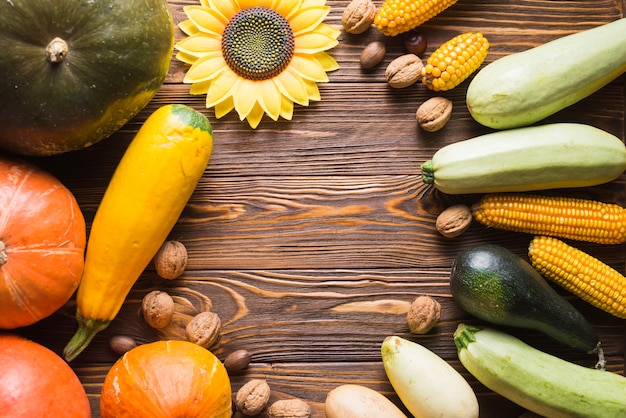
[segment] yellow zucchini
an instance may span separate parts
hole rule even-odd
[[[626,147],[618,137],[602,130],[588,125],[572,123],[556,123],[494,132],[444,146],[421,166],[423,183],[434,185],[439,190],[448,194],[459,194],[527,191],[590,186],[609,182],[620,176],[626,168]]]
[[[626,71],[626,17],[610,23],[562,37],[534,48],[503,57],[482,68],[469,84],[466,97],[466,103],[472,117],[478,122],[486,126],[497,129],[505,129],[530,125],[543,119],[587,97],[618,77]]]
[[[71,361],[86,348],[96,334],[106,328],[118,313],[128,293],[167,237],[195,189],[208,163],[213,148],[213,136],[211,124],[204,115],[185,105],[174,104],[162,106],[149,116],[129,146],[119,163],[101,201],[91,226],[85,259],[85,267],[77,293],[77,308],[76,317],[80,327],[64,349],[65,360]]]

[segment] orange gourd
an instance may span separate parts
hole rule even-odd
[[[73,194],[56,178],[38,167],[16,160],[0,157],[0,237],[0,328],[9,329],[30,325],[52,314],[68,301],[78,286],[83,271],[86,236],[85,220]]]
[[[0,417],[23,418],[57,418],[61,417],[72,418],[91,418],[90,404],[84,389],[78,377],[70,367],[59,355],[47,348],[33,341],[12,334],[2,333],[0,339]]]
[[[176,340],[154,342],[138,346],[129,351],[114,364],[105,377],[100,398],[100,412],[102,418],[229,418],[232,414],[232,396],[229,376],[225,368],[218,358],[208,350],[188,341]]]

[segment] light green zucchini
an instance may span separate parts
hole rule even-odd
[[[525,51],[505,56],[483,67],[475,76],[469,84],[466,97],[466,103],[472,117],[481,124],[496,129],[505,129],[530,125],[543,119],[587,97],[618,77],[626,71],[626,17],[610,23],[562,37]]]
[[[556,123],[494,132],[448,145],[438,150],[431,159],[421,165],[423,182],[434,186],[446,194],[458,194],[504,192],[517,192],[560,188],[583,187],[606,183],[619,177],[626,168],[626,148],[621,140],[608,132],[588,125],[569,123]]]
[[[491,328],[481,328],[460,324],[454,334],[454,340],[457,347],[459,359],[465,368],[479,381],[488,388],[530,411],[548,418],[607,418],[626,417],[626,377],[607,371],[585,367],[559,358],[536,349],[508,334]]]

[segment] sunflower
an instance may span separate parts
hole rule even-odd
[[[206,94],[206,108],[214,107],[215,117],[220,118],[235,109],[241,120],[246,119],[252,128],[256,128],[266,113],[273,121],[280,117],[291,120],[295,103],[307,107],[309,102],[321,100],[317,83],[328,82],[327,72],[339,69],[338,64],[326,51],[337,45],[340,31],[322,22],[330,11],[324,0],[200,0],[200,5],[186,6],[184,10],[188,18],[180,23],[179,27],[187,36],[175,45],[178,52],[175,58],[191,66],[182,82],[191,84],[190,94]]]

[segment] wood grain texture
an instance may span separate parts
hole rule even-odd
[[[437,214],[452,203],[472,203],[478,196],[447,196],[421,183],[420,165],[444,145],[490,131],[473,121],[464,105],[466,83],[443,95],[454,102],[453,116],[446,128],[434,134],[421,131],[415,121],[416,106],[434,94],[421,85],[399,90],[389,89],[384,80],[384,68],[394,57],[403,53],[401,38],[384,38],[373,28],[361,35],[341,34],[339,45],[331,52],[342,68],[329,74],[331,83],[320,85],[322,101],[295,108],[293,121],[264,122],[254,131],[232,113],[217,121],[212,110],[204,110],[204,97],[190,96],[182,80],[186,68],[173,59],[167,80],[152,102],[135,118],[113,136],[83,151],[32,160],[53,173],[74,192],[89,225],[115,167],[135,132],[151,112],[166,103],[185,103],[207,114],[215,131],[215,150],[203,178],[170,236],[185,243],[189,252],[188,269],[182,279],[167,282],[157,277],[151,265],[141,277],[116,319],[72,365],[87,389],[96,418],[102,380],[117,357],[108,347],[108,339],[115,334],[128,334],[141,343],[180,336],[183,319],[209,306],[222,317],[225,332],[216,354],[222,358],[240,347],[252,352],[252,364],[246,371],[232,376],[234,391],[252,377],[268,379],[274,398],[299,397],[311,403],[315,417],[324,417],[323,404],[327,391],[342,383],[358,383],[377,389],[401,405],[385,377],[380,358],[380,345],[385,336],[395,334],[420,342],[440,355],[464,375],[478,394],[482,417],[517,417],[525,411],[480,385],[459,363],[451,336],[460,321],[480,323],[460,310],[449,295],[448,278],[452,260],[460,249],[482,242],[498,243],[523,256],[531,237],[472,225],[468,232],[452,241],[437,235],[434,226]],[[541,44],[560,36],[621,18],[626,7],[624,0],[459,0],[454,6],[422,27],[430,42],[426,55],[455,34],[466,31],[482,31],[492,45],[486,62]],[[623,76],[599,92],[546,120],[586,122],[625,138],[625,80]],[[604,344],[610,371],[624,374],[625,332],[624,323],[560,291],[592,321]],[[60,352],[76,329],[73,300],[54,315],[20,332]],[[179,303],[178,322],[160,333],[148,327],[138,313],[142,297],[153,288],[169,291]],[[404,319],[408,304],[419,294],[433,295],[442,305],[442,322],[426,336],[410,336]],[[558,193],[626,204],[624,176],[611,184],[584,189],[552,191]],[[545,350],[583,365],[593,366],[594,358],[562,347],[540,334],[514,329],[515,334]],[[359,69],[360,50],[372,40],[382,40],[388,46],[385,61],[370,71]],[[578,246],[624,272],[626,247],[582,244]],[[341,14],[348,1],[327,1],[332,8],[326,23],[340,27]],[[197,1],[170,1],[176,23],[185,18],[182,8]]]

